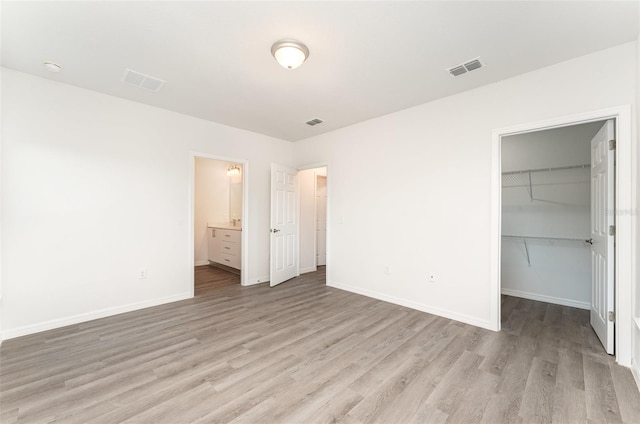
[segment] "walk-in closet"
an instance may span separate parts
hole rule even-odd
[[[503,137],[501,147],[502,169],[502,200],[501,285],[503,294],[586,309],[590,309],[592,294],[591,226],[592,204],[591,181],[591,141],[603,126],[605,121],[601,121]]]

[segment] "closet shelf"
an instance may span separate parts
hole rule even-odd
[[[508,235],[502,235],[502,237],[508,238],[523,239],[538,240],[561,241],[572,241],[588,243],[588,240],[583,238],[577,238],[555,237],[533,236]]]
[[[590,164],[583,164],[581,165],[573,165],[556,167],[531,169],[502,172],[502,176],[517,175],[523,175],[523,174],[528,176],[528,182],[521,186],[527,190],[528,194],[529,192],[530,199],[533,203],[534,200],[540,200],[534,198],[533,189],[532,174],[535,173],[553,171],[576,169],[584,169],[592,167]],[[502,187],[518,187],[516,186],[504,186],[504,179]]]
[[[575,165],[545,168],[530,169],[502,172],[502,175],[525,174],[528,173],[541,172],[556,171],[561,170],[576,169],[589,168],[592,166],[589,164],[584,164],[580,165]]]
[[[531,265],[530,255],[529,253],[527,241],[530,240],[558,241],[582,242],[584,246],[591,245],[591,240],[575,238],[553,237],[531,236],[505,235],[502,235],[503,238],[509,238],[523,241],[527,260],[529,268]]]

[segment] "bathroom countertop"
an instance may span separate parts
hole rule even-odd
[[[234,230],[241,231],[243,227],[239,226],[235,226],[234,227],[232,223],[208,223],[208,227],[211,228],[225,229],[230,230]]]

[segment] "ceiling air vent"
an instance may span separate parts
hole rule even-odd
[[[307,125],[314,126],[318,124],[320,124],[324,122],[323,120],[316,118],[306,122]]]
[[[483,67],[487,65],[480,60],[479,56],[478,58],[473,59],[466,62],[465,63],[448,68],[446,70],[450,75],[456,77]]]
[[[162,88],[166,81],[129,69],[125,69],[124,73],[122,77],[121,82],[143,89],[154,92],[158,92]]]
[[[474,59],[469,62],[465,63],[464,66],[469,72],[482,67],[483,66],[482,61],[481,63],[479,59]]]
[[[458,76],[463,74],[467,72],[467,68],[466,70],[464,66],[456,66],[456,67],[449,69],[448,72],[453,76]]]

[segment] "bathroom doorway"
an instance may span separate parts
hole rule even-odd
[[[247,161],[200,154],[194,154],[192,165],[192,226],[192,243],[194,275],[193,289],[196,296],[223,285],[243,283],[247,260],[246,251],[246,228],[245,221],[247,205],[246,186]]]

